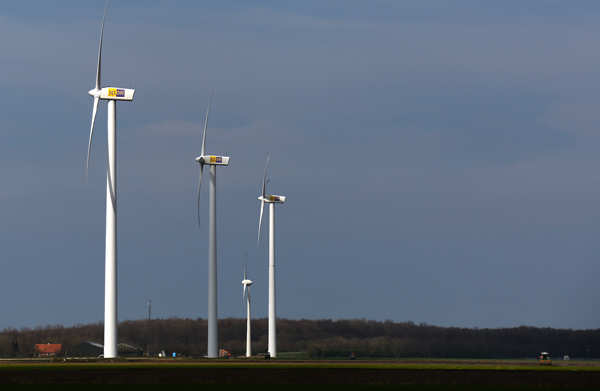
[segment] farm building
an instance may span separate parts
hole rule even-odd
[[[87,341],[68,348],[66,353],[67,357],[99,357],[103,355],[104,351],[104,345],[91,341]],[[136,357],[143,356],[143,352],[142,349],[133,345],[125,343],[119,343],[117,347],[119,357]]]
[[[91,341],[87,341],[68,348],[66,352],[66,357],[98,357],[103,354],[104,348],[102,344],[96,343]]]
[[[119,357],[139,357],[143,356],[143,350],[140,348],[136,346],[130,344],[124,343],[119,343],[117,347]]]
[[[36,344],[35,347],[35,354],[39,357],[49,357],[58,356],[61,354],[62,344],[53,344],[47,343],[49,344]]]

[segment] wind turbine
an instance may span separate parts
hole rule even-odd
[[[104,358],[114,358],[118,356],[117,345],[117,242],[117,194],[116,171],[116,100],[129,101],[133,100],[135,89],[108,87],[101,87],[101,58],[103,29],[108,1],[107,1],[102,22],[95,88],[89,91],[90,95],[94,97],[94,101],[88,148],[86,172],[86,185],[89,168],[89,159],[94,126],[99,100],[108,100],[108,156],[107,179],[105,255],[105,307],[104,330]]]
[[[266,176],[267,168],[270,157],[269,155],[266,163],[263,181],[262,196],[257,198],[261,201],[261,206],[259,222],[258,237],[258,249],[260,244],[260,237],[263,213],[265,203],[270,203],[269,234],[269,283],[268,330],[269,334],[268,341],[268,351],[271,357],[277,357],[276,332],[276,305],[275,272],[275,204],[279,203],[284,204],[286,196],[272,195],[266,195],[265,192],[267,183]]]
[[[246,295],[246,289],[247,291],[247,334],[246,353],[246,357],[251,357],[251,318],[250,295],[250,286],[254,283],[247,278],[247,249],[246,252],[246,266],[242,283],[244,285],[243,292],[243,299]]]
[[[210,182],[209,205],[209,264],[208,287],[208,349],[207,356],[210,358],[218,358],[218,336],[217,297],[217,259],[216,214],[216,165],[227,166],[229,163],[229,156],[205,155],[205,147],[207,124],[214,89],[209,102],[206,117],[202,144],[201,155],[195,159],[200,165],[200,170],[198,194],[198,222],[200,227],[200,194],[203,170],[205,164],[210,165]]]

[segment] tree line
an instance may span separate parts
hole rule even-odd
[[[390,358],[509,358],[536,357],[542,351],[549,351],[554,358],[568,355],[572,358],[600,357],[600,329],[582,330],[543,328],[527,326],[491,329],[444,327],[409,322],[377,321],[362,319],[338,320],[277,319],[277,341],[279,354],[286,352],[302,352],[308,357],[348,357],[353,351],[357,357]],[[138,346],[147,354],[156,355],[163,350],[169,355],[173,352],[190,357],[203,357],[207,351],[207,320],[202,318],[194,319],[169,318],[148,320],[128,320],[120,323],[118,329],[119,341]],[[50,325],[31,328],[6,328],[0,332],[0,357],[31,357],[34,352],[34,345],[42,343],[59,343],[63,345],[63,355],[72,346],[85,341],[103,342],[103,322],[84,325],[80,324],[70,327],[59,325]],[[245,354],[246,320],[235,318],[219,319],[219,347],[227,350],[234,356]],[[252,319],[252,353],[266,353],[268,344],[268,319]]]

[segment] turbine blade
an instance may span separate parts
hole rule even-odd
[[[262,220],[264,209],[264,201],[261,201],[261,206],[259,222],[258,235],[258,240],[257,249],[259,253],[260,240],[260,236],[261,230]]]
[[[197,208],[198,220],[199,228],[201,228],[200,219],[200,194],[201,186],[203,171],[204,164],[202,163],[200,163],[200,173],[199,178],[198,197],[198,210]]]
[[[244,275],[244,280],[248,279],[247,278],[247,262],[248,252],[246,249],[246,263]]]
[[[87,159],[86,170],[86,188],[88,183],[89,162],[91,146],[92,140],[93,132],[97,110],[99,102],[99,97],[95,97],[94,100],[92,117],[90,133],[88,147]]]
[[[266,163],[265,168],[263,180],[262,198],[263,197],[264,199],[265,195],[266,187],[268,181],[266,181],[266,176],[267,168],[270,157],[271,156],[269,156]]]
[[[97,67],[96,86],[96,90],[99,90],[101,87],[101,53],[102,47],[103,31],[105,19],[106,12],[108,4],[108,0],[107,0],[102,23],[100,40],[99,47],[98,62]]]
[[[204,130],[202,146],[201,152],[201,156],[204,156],[205,154],[205,142],[206,136],[207,124],[209,116],[209,113],[213,95],[214,93],[214,89],[213,89],[209,103],[206,116]]]
[[[246,294],[246,290],[247,286],[248,285],[244,284],[243,291],[243,299],[244,301]]]

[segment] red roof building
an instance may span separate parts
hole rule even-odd
[[[59,356],[61,352],[62,346],[62,344],[36,344],[35,347],[35,351],[37,355],[38,353],[38,357],[46,357]]]

